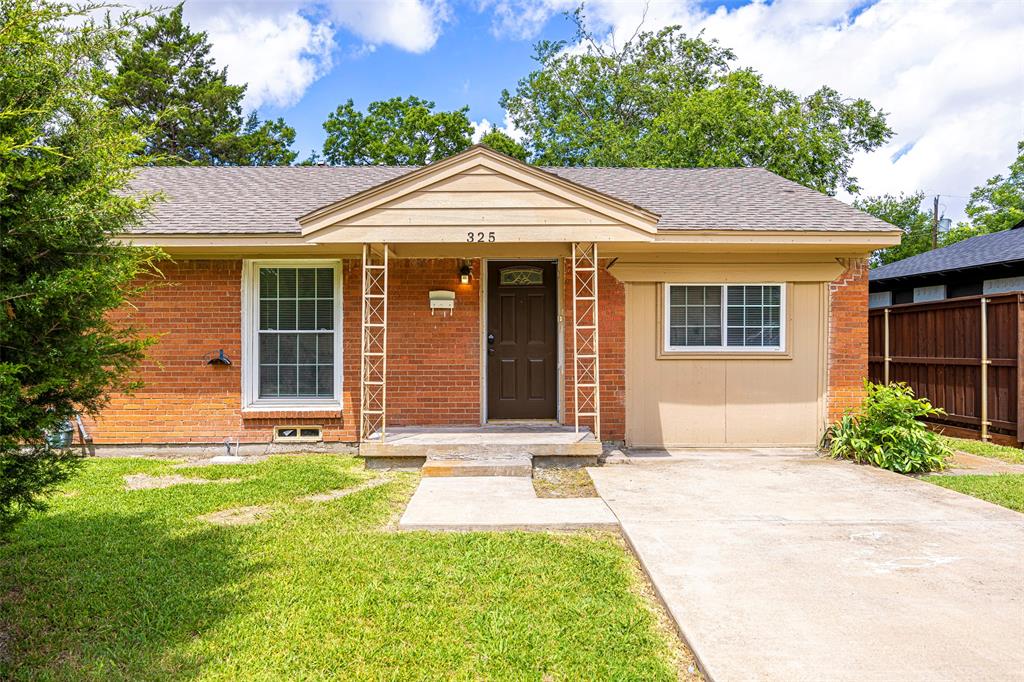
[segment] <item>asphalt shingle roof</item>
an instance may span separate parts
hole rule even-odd
[[[891,231],[895,228],[839,201],[759,168],[655,169],[623,168],[557,168],[543,170],[660,215],[660,230],[796,230]],[[374,166],[342,167],[301,166],[297,167],[156,167],[140,169],[131,189],[139,193],[162,192],[166,200],[157,204],[151,216],[132,232],[158,234],[284,234],[300,232],[298,217],[404,174],[415,167]]]
[[[943,248],[933,250],[870,270],[869,281],[883,281],[895,278],[907,277],[1002,263],[1021,261],[1024,268],[1024,226],[1002,231],[976,236]]]

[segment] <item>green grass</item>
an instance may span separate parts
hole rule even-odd
[[[1024,513],[1024,474],[997,474],[995,475],[936,476],[928,476],[923,479],[934,484],[991,502]]]
[[[980,441],[942,436],[942,438],[951,449],[958,450],[972,454],[999,459],[1011,463],[1024,464],[1024,449],[994,444]]]
[[[93,460],[55,497],[48,512],[30,517],[0,549],[0,679],[64,680],[472,679],[592,679],[675,680],[677,652],[642,595],[634,563],[612,534],[478,533],[439,534],[394,532],[389,526],[415,486],[416,476],[399,473],[392,482],[329,502],[302,502],[300,495],[353,486],[374,476],[352,457],[276,457],[259,464],[176,469],[169,462],[137,459]],[[136,473],[243,478],[244,482],[124,491],[123,476]],[[218,527],[196,518],[211,511],[249,505],[270,505],[274,512],[260,524]]]

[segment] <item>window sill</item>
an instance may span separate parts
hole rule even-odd
[[[655,358],[659,360],[790,360],[794,357],[790,351],[668,351],[659,348]]]
[[[342,408],[340,404],[311,405],[285,405],[264,405],[244,407],[241,411],[243,419],[278,419],[301,418],[340,418],[342,414]]]

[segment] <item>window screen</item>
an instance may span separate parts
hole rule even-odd
[[[301,397],[312,398],[334,398],[334,349],[335,313],[334,268],[259,268],[259,306],[258,349],[259,365],[258,398]]]
[[[722,349],[745,348],[778,349],[782,347],[782,284],[731,285],[716,284],[712,285],[666,285],[666,346],[670,349]]]

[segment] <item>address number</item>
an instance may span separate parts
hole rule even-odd
[[[467,233],[467,242],[474,243],[491,242],[495,242],[496,240],[495,232],[473,232],[471,231]]]

